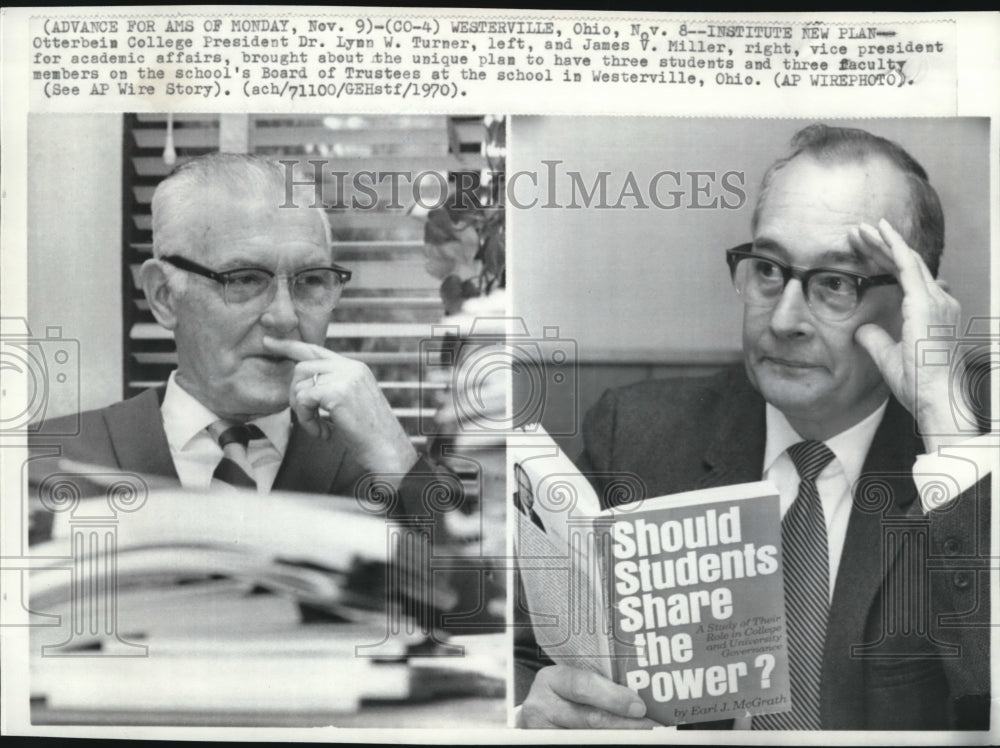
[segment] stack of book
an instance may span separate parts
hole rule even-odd
[[[502,649],[497,636],[450,638],[431,623],[456,606],[457,596],[445,576],[429,569],[431,534],[425,527],[393,523],[360,509],[354,501],[298,494],[198,494],[175,489],[157,489],[134,511],[109,511],[107,498],[80,500],[71,511],[55,515],[51,540],[31,547],[37,562],[30,578],[30,608],[39,624],[31,632],[31,694],[36,722],[122,718],[130,723],[283,724],[298,715],[304,724],[335,723],[337,714],[353,713],[370,702],[397,703],[459,695],[503,696]]]

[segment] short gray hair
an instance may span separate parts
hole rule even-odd
[[[192,159],[179,165],[157,186],[152,201],[153,254],[157,259],[169,254],[190,255],[192,246],[198,242],[195,218],[201,205],[201,197],[206,189],[222,191],[236,199],[245,198],[256,199],[274,197],[276,207],[285,203],[285,172],[277,162],[256,155],[229,153],[213,153]],[[317,209],[324,228],[327,245],[331,243],[331,228],[325,210]]]
[[[890,161],[907,179],[910,189],[908,225],[900,228],[905,239],[923,258],[933,276],[937,276],[944,245],[944,215],[938,195],[930,183],[925,169],[897,143],[857,128],[833,127],[821,124],[815,124],[802,129],[793,136],[791,143],[792,152],[772,165],[763,177],[761,190],[752,219],[752,230],[756,233],[761,210],[774,175],[797,156],[805,154],[825,163],[860,163],[874,156],[880,156]]]

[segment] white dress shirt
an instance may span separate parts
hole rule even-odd
[[[207,427],[219,418],[180,386],[175,380],[175,374],[171,373],[161,407],[164,428],[177,474],[183,487],[195,490],[238,490],[232,486],[211,477],[223,456],[223,450],[207,431]],[[252,440],[248,445],[247,452],[259,493],[268,493],[271,489],[287,448],[291,430],[290,407],[279,412],[249,421],[261,429],[267,439]]]

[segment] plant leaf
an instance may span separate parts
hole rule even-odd
[[[424,238],[425,243],[430,244],[443,244],[458,238],[455,229],[455,225],[446,208],[436,208],[429,211],[426,220]]]
[[[445,310],[445,314],[451,314],[455,313],[461,309],[464,300],[463,291],[463,281],[456,275],[449,275],[443,279],[440,289],[440,294]]]

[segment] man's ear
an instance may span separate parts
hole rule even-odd
[[[140,269],[140,281],[151,310],[158,323],[166,329],[171,330],[175,328],[177,319],[175,310],[178,299],[178,292],[170,286],[168,278],[159,260],[149,259],[144,262]]]

